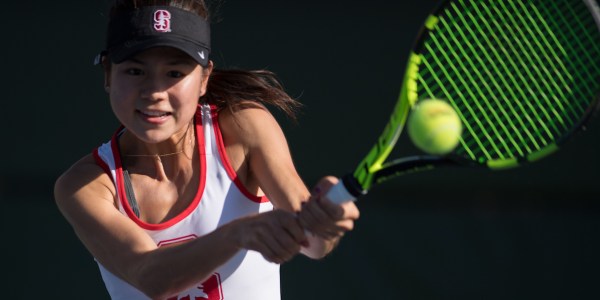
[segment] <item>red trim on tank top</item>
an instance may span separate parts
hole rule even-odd
[[[99,148],[96,148],[92,153],[97,165],[101,167],[108,176],[112,179],[112,174],[110,168],[106,162],[100,157],[99,152]]]
[[[161,241],[157,243],[157,247],[160,247],[168,245],[173,244],[179,243],[192,240],[198,238],[198,236],[194,234],[184,236],[175,238],[164,240]]]
[[[112,173],[109,166],[101,157],[99,153],[99,152],[101,146],[94,149],[92,153],[94,158],[96,162],[100,167],[104,169],[105,173],[107,173],[112,180]],[[115,137],[119,135],[123,130],[124,126],[121,125],[113,134],[111,138],[111,144],[111,149],[116,149],[112,146],[115,142]],[[113,156],[114,158],[114,153]]]
[[[265,196],[261,196],[255,195],[248,190],[241,181],[237,175],[234,169],[231,165],[226,152],[222,136],[218,122],[218,113],[215,105],[211,105],[211,115],[213,127],[220,157],[222,161],[224,167],[227,173],[230,178],[242,193],[245,196],[250,200],[257,203],[266,203],[270,200]]]
[[[162,223],[156,224],[147,223],[137,217],[128,202],[124,186],[122,164],[117,142],[118,134],[115,134],[112,139],[111,145],[116,167],[116,179],[118,183],[118,194],[121,204],[129,218],[134,221],[137,225],[144,229],[154,231],[166,229],[176,224],[191,214],[198,206],[201,200],[204,191],[206,180],[206,157],[205,144],[200,107],[199,107],[195,115],[196,138],[198,145],[198,149],[200,160],[200,167],[201,169],[200,180],[196,195],[191,203],[186,209],[176,216]]]

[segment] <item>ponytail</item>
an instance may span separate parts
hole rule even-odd
[[[228,108],[233,111],[243,108],[244,103],[255,101],[265,105],[274,106],[282,111],[293,120],[296,120],[296,112],[301,107],[300,103],[292,98],[285,92],[281,83],[273,72],[265,70],[254,70],[250,71],[235,69],[226,70],[214,69],[209,79],[206,93],[200,100],[216,105],[219,109]]]

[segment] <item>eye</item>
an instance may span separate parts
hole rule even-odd
[[[167,75],[170,77],[175,78],[180,78],[184,76],[185,76],[185,74],[179,71],[169,71]]]
[[[138,76],[143,74],[143,71],[141,69],[135,68],[129,68],[125,70],[125,73],[129,75]]]

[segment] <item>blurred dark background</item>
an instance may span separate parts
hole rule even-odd
[[[363,215],[333,254],[320,262],[298,257],[282,267],[282,299],[598,299],[600,211],[598,203],[600,120],[596,120],[584,133],[552,157],[522,168],[498,172],[452,168],[412,175],[376,189],[358,203]],[[72,163],[109,138],[117,126],[104,93],[101,69],[92,65],[93,57],[103,48],[106,1],[49,1],[33,0],[4,2],[2,18],[3,104],[0,181],[3,263],[2,299],[108,299],[96,265],[54,205],[52,191],[54,180]],[[305,104],[298,125],[280,117],[299,171],[310,187],[323,175],[344,175],[364,156],[385,124],[399,88],[408,51],[421,24],[437,1],[414,0],[396,1],[383,0],[257,1],[232,0],[222,2],[213,27],[213,59],[220,68],[268,69],[278,73],[287,90]],[[405,137],[399,143],[397,155],[417,153]]]

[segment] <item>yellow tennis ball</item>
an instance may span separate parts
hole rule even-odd
[[[427,99],[418,102],[413,108],[408,120],[408,134],[415,145],[421,150],[430,154],[439,155],[443,155],[449,153],[458,145],[462,130],[462,126],[461,121],[455,110],[445,101],[437,99]]]

